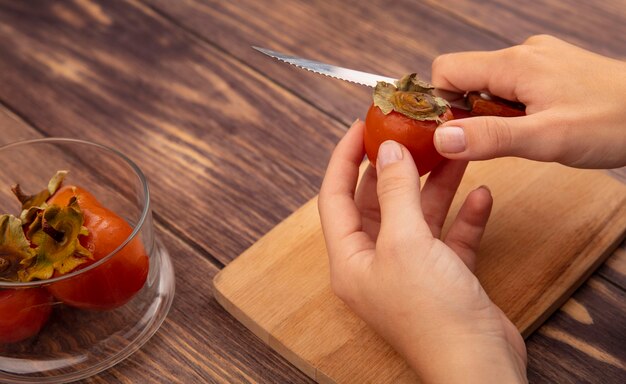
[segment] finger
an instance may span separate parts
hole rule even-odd
[[[491,211],[493,199],[488,188],[483,186],[471,192],[466,199],[450,228],[444,242],[456,253],[472,272],[475,270],[476,256],[480,243],[483,234]]]
[[[377,191],[381,214],[381,221],[380,236],[390,240],[394,244],[399,241],[421,235],[426,236],[432,236],[428,227],[423,218],[420,200],[420,183],[418,171],[409,151],[403,146],[393,141],[387,141],[380,145],[377,161],[377,168],[378,176]]]
[[[354,194],[359,172],[359,166],[364,156],[363,139],[364,123],[356,121],[338,144],[331,157],[319,195],[318,206],[324,235],[330,259],[331,268],[363,248],[363,239],[353,235],[361,231],[361,217],[354,200]]]
[[[474,160],[492,159],[497,157],[514,156],[543,161],[553,161],[561,156],[563,141],[565,137],[563,130],[548,114],[541,112],[533,115],[518,117],[507,117],[485,116],[455,120],[444,123],[435,130],[434,139],[435,146],[440,154],[451,159]]]
[[[432,66],[432,82],[434,87],[458,91],[473,91],[488,90],[493,94],[511,100],[517,100],[516,90],[517,80],[512,70],[523,56],[523,48],[517,46],[495,51],[465,52],[441,55],[434,60]]]
[[[365,172],[358,186],[355,196],[355,200],[357,208],[360,212],[362,220],[362,230],[366,233],[374,240],[377,238],[380,227],[380,207],[378,201],[376,190],[377,181],[376,170],[373,166],[370,165]]]
[[[441,234],[441,229],[444,223],[451,203],[455,195],[467,165],[467,161],[461,161],[445,160],[435,167],[429,175],[424,187],[421,192],[422,209],[424,217],[434,237],[439,238]]]

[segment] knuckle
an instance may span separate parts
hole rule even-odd
[[[474,251],[475,249],[475,244],[472,243],[468,238],[460,237],[456,237],[453,239],[449,240],[449,242],[455,245],[457,249],[461,249]]]
[[[379,198],[393,198],[399,196],[405,196],[411,193],[415,187],[412,180],[408,177],[403,175],[392,174],[392,175],[387,174],[379,180],[378,187],[377,186]]]
[[[507,50],[508,56],[508,60],[513,63],[521,63],[525,62],[533,55],[534,51],[534,47],[530,45],[524,45],[519,45],[512,47]]]
[[[484,149],[484,155],[491,157],[499,156],[504,154],[512,147],[512,134],[508,124],[504,118],[492,118],[490,119],[485,119],[483,129],[480,129],[481,134],[479,140]]]
[[[526,45],[540,45],[552,42],[555,38],[553,36],[546,34],[536,34],[538,35],[533,35],[529,37],[525,40],[523,44]]]
[[[572,143],[568,141],[571,136],[568,132],[567,127],[571,125],[567,118],[560,121],[552,121],[551,128],[550,130],[541,129],[539,126],[529,133],[535,137],[543,137],[544,145],[542,146],[543,150],[539,153],[538,160],[552,162],[557,162],[565,164],[570,162]]]
[[[433,74],[438,71],[444,66],[450,55],[451,54],[443,54],[441,55],[440,55],[434,59],[431,66]]]
[[[431,80],[435,86],[442,86],[445,82],[445,71],[446,73],[445,67],[447,62],[449,62],[449,54],[445,54],[437,57],[433,60],[431,67]]]

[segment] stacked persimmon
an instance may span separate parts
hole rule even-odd
[[[59,171],[50,181],[47,188],[34,195],[25,195],[18,184],[11,188],[21,204],[22,211],[19,217],[8,214],[0,215],[0,282],[24,282],[41,281],[36,287],[0,289],[0,343],[18,342],[37,334],[49,318],[53,303],[58,302],[82,309],[107,310],[119,307],[129,301],[144,285],[149,271],[149,259],[140,240],[136,237],[127,242],[134,230],[125,220],[99,203],[93,195],[78,186],[62,186],[67,171]],[[69,274],[73,275],[46,284],[46,280],[60,277]],[[89,267],[106,257],[98,266]]]

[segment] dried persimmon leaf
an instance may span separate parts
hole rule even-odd
[[[35,256],[35,250],[31,248],[30,243],[26,237],[22,228],[22,224],[21,220],[12,215],[6,214],[0,216],[0,280],[10,281],[14,281],[18,280],[18,271],[23,268],[22,266],[30,263]]]
[[[20,281],[30,281],[36,279],[47,279],[53,276],[55,272],[62,274],[69,273],[77,267],[93,259],[93,255],[80,244],[79,236],[85,235],[84,218],[76,199],[72,198],[66,207],[62,207],[53,203],[46,208],[41,216],[41,224],[36,227],[30,237],[32,242],[36,247],[36,260],[33,265],[20,272]]]
[[[374,105],[380,108],[385,115],[395,111],[415,120],[426,121],[433,121],[442,122],[441,117],[449,107],[448,101],[433,95],[434,86],[419,78],[416,73],[413,73],[402,77],[395,85],[384,82],[380,82],[376,85],[373,96]]]

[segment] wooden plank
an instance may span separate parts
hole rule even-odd
[[[474,1],[464,0],[449,2],[442,2],[434,0],[427,0],[428,4],[434,8],[442,9],[461,20],[507,39],[512,43],[520,43],[530,36],[536,34],[551,34],[596,52],[622,59],[626,57],[626,2],[619,0],[604,1],[550,0],[540,0],[522,4],[505,0],[485,0],[478,4]]]
[[[190,280],[188,271],[196,270],[199,275],[213,276],[216,270],[200,258],[190,248],[162,230],[162,234],[177,266],[177,294],[171,314],[163,328],[168,330],[168,336],[161,336],[161,331],[137,353],[121,364],[84,382],[137,382],[145,380],[156,382],[182,382],[196,380],[216,382],[241,381],[281,381],[298,382],[305,381],[304,377],[293,372],[293,368],[285,363],[255,338],[242,326],[215,304],[210,295],[204,297],[195,291],[200,282]],[[605,374],[605,364],[600,360],[587,358],[585,354],[570,345],[547,338],[541,332],[528,339],[530,358],[529,375],[545,379],[549,375],[555,375],[553,367],[561,366],[575,354],[577,361],[585,361],[586,369],[595,374]],[[0,145],[19,140],[37,138],[39,134],[4,108],[0,108]],[[620,306],[608,306],[597,302],[597,295],[579,295],[581,291],[588,292],[588,283],[574,296],[577,302],[586,308],[590,306],[594,308],[594,318],[603,319],[605,312],[619,310],[617,315],[623,317],[625,312]],[[588,329],[593,329],[593,335],[615,335],[620,322],[595,322],[585,327],[583,335],[589,334]],[[580,335],[569,322],[556,323],[556,319],[563,317],[563,312],[558,312],[546,323],[561,334]],[[626,261],[618,250],[605,264],[626,266]],[[585,338],[586,343],[592,342],[598,349],[605,349],[606,340],[601,338]],[[214,361],[205,361],[204,354],[220,362],[220,370],[216,369]],[[210,334],[182,338],[192,332],[206,332]],[[230,362],[231,355],[238,356],[238,362],[234,368]],[[155,369],[154,360],[163,369]],[[197,311],[197,305],[205,310]],[[187,265],[180,265],[183,259]],[[182,319],[182,326],[177,323]]]
[[[626,186],[602,172],[569,168],[556,164],[540,163],[511,158],[471,163],[449,214],[455,216],[462,196],[483,183],[489,186],[494,197],[492,216],[484,236],[478,260],[477,275],[490,297],[516,325],[523,335],[527,336],[544,322],[602,262],[623,239],[626,229]],[[221,271],[214,281],[217,299],[224,307],[262,339],[310,376],[321,382],[349,382],[354,381],[395,382],[415,379],[408,367],[398,355],[331,293],[326,252],[317,212],[316,200],[313,199],[256,243],[242,255]]]
[[[51,17],[50,9],[51,5],[46,5],[41,13],[26,15],[7,8],[1,8],[6,11],[10,10],[9,19],[18,18],[9,23],[4,23],[0,24],[0,28],[4,38],[15,29],[10,26],[19,26],[19,22],[24,21],[25,16],[33,18],[39,18],[38,24],[31,21],[28,25],[32,27],[37,27],[43,31],[42,33],[58,33],[57,29],[70,29],[66,33],[62,33],[60,39],[63,44],[59,43],[54,46],[59,46],[72,48],[75,54],[80,54],[80,50],[87,50],[93,46],[96,48],[92,54],[96,55],[96,61],[101,62],[99,67],[96,68],[97,72],[106,74],[100,77],[106,79],[100,83],[113,87],[120,87],[120,84],[127,85],[123,89],[113,92],[108,89],[106,91],[123,100],[130,98],[136,94],[144,94],[143,98],[137,102],[142,103],[147,99],[153,98],[165,102],[170,102],[174,99],[181,98],[178,94],[174,97],[170,97],[161,87],[155,91],[152,87],[149,91],[147,96],[145,87],[151,87],[149,79],[155,75],[158,71],[154,71],[150,72],[149,76],[141,73],[142,65],[135,65],[127,68],[125,62],[119,58],[132,54],[118,52],[106,45],[102,44],[84,44],[85,39],[92,43],[97,39],[96,34],[105,32],[108,28],[104,27],[112,20],[108,7],[111,6],[103,2],[100,7],[91,7],[84,2],[78,2],[76,7],[71,3],[60,6],[55,6],[57,11]],[[28,95],[22,96],[21,105],[25,105],[34,100],[36,103],[40,93],[49,96],[44,100],[51,101],[65,100],[62,98],[55,98],[55,96],[59,96],[69,95],[72,100],[81,98],[74,91],[78,90],[80,96],[80,87],[74,86],[69,90],[62,92],[56,90],[46,93],[44,88],[49,85],[57,88],[66,86],[65,82],[60,80],[59,77],[72,77],[72,71],[76,69],[73,62],[63,62],[55,68],[59,71],[52,74],[45,75],[46,70],[41,63],[35,63],[25,68],[37,67],[39,72],[43,72],[44,76],[37,77],[31,72],[20,73],[20,67],[16,66],[8,66],[5,53],[2,51],[1,56],[4,60],[0,60],[0,72],[9,71],[6,75],[13,75],[17,74],[27,77],[19,84],[25,87],[35,86],[37,92],[27,92]],[[131,125],[125,119],[128,109],[132,109],[132,104],[124,108],[105,108],[102,110],[98,109],[98,104],[96,101],[95,105],[90,107],[83,111],[62,111],[63,117],[72,116],[78,116],[85,121],[84,129],[99,129],[106,132],[106,129],[110,126],[115,126],[116,122],[125,124],[129,130],[135,130],[135,124]],[[134,33],[130,35],[134,43],[122,41],[124,47],[117,47],[118,50],[136,50],[139,52],[133,52],[133,55],[144,56],[148,55],[141,49],[151,49],[156,48],[152,45],[145,47],[143,46],[144,42],[150,43],[150,39],[147,33],[143,34]],[[39,101],[32,109],[26,108],[30,111],[35,110],[39,113],[45,115],[36,120],[38,125],[46,124],[63,125],[64,119],[58,117],[50,122],[46,123],[47,116],[59,113],[59,106],[43,108],[43,111],[39,111],[45,103]],[[136,60],[144,65],[145,68],[149,68],[153,64],[160,61],[161,56],[154,54],[147,56],[149,59]],[[178,33],[174,32],[172,34],[176,37],[175,42],[180,46],[171,48],[169,57],[175,57],[176,48],[184,50],[185,41],[185,39],[180,39]],[[72,47],[74,36],[79,35],[86,32],[91,34],[90,39],[84,38],[78,47]],[[117,26],[118,29],[114,30],[119,34],[112,33],[107,34],[107,38],[119,44],[120,37],[125,35],[120,33],[120,26]],[[189,126],[201,125],[207,118],[206,114],[182,126],[186,128]],[[349,116],[354,116],[362,110],[361,102],[357,100],[353,104],[353,112],[345,114]],[[81,131],[74,127],[71,131],[66,131],[55,127],[55,134],[66,134]],[[148,129],[141,131],[141,135],[135,135],[147,140],[153,139]],[[347,87],[343,94],[348,100],[356,88],[351,87]],[[562,354],[561,346],[557,345],[550,345],[551,350],[557,355]],[[63,107],[66,109],[79,108],[91,102],[87,100],[77,105]],[[115,379],[111,378],[111,380],[128,381],[133,381],[130,379],[125,379],[123,370]],[[172,33],[171,27],[163,27],[158,22],[150,24],[164,28],[167,33]],[[167,40],[166,33],[158,34],[154,34],[162,40]],[[326,36],[321,36],[321,41],[328,41],[327,45],[332,47],[332,43],[329,39],[325,39]],[[168,134],[167,138],[171,137],[178,141],[177,143],[183,142],[177,136]],[[153,369],[146,360],[142,364],[146,364],[142,369]],[[116,146],[120,136],[124,136],[119,134],[115,140],[109,140]],[[95,31],[88,31],[86,25],[91,23]],[[92,121],[93,116],[97,116],[99,121],[96,126]],[[133,143],[125,145],[128,149],[137,144],[136,141],[130,141]],[[302,17],[300,20],[299,26],[305,25],[306,18]],[[340,26],[343,31],[345,23],[339,23],[335,20],[333,23]],[[311,93],[315,94],[319,94],[318,88],[313,87]],[[328,103],[332,105],[336,103],[332,98],[328,97]],[[326,134],[329,132],[323,132],[324,123],[323,121],[320,128],[321,134]],[[192,113],[197,109],[187,108],[187,114]],[[154,129],[160,129],[156,123],[149,126]],[[151,157],[145,157],[148,164],[156,155]],[[86,16],[88,21],[81,22],[80,18]],[[50,24],[59,24],[50,31]],[[361,39],[363,41],[362,37],[353,36],[354,41]],[[341,19],[341,15],[334,15],[333,19]],[[102,116],[108,113],[114,114],[106,118]],[[175,153],[179,154],[183,151],[171,151],[167,153]],[[14,104],[10,94],[7,100]],[[139,20],[133,19],[134,22],[143,23],[143,20]],[[51,54],[51,49],[43,51],[47,54]],[[406,54],[402,54],[410,60],[410,53]],[[375,67],[377,62],[371,61],[371,66]],[[300,193],[300,191],[295,187],[293,193]],[[381,21],[382,17],[377,17],[375,21]],[[117,23],[123,22],[116,18],[114,21]],[[472,47],[472,42],[468,40],[467,44]],[[274,196],[273,198],[279,199],[283,198],[279,195],[278,197]],[[90,99],[99,101],[100,97]],[[374,26],[370,25],[367,27],[371,30]],[[206,65],[206,70],[210,69],[210,65]],[[364,93],[363,99],[366,100],[367,95]],[[117,114],[125,118],[118,119]],[[133,71],[137,72],[136,75],[129,73]],[[230,132],[233,130],[223,130],[222,135],[225,131]],[[352,119],[341,119],[348,122]],[[184,153],[188,157],[188,152],[192,152],[191,150]],[[137,36],[142,36],[143,40],[137,38]],[[54,40],[51,36],[47,41]],[[370,33],[365,33],[361,36],[366,36]],[[144,158],[143,153],[138,157]],[[28,12],[35,12],[34,8]],[[172,65],[169,72],[173,72]],[[51,77],[55,81],[48,81]],[[7,83],[2,81],[3,87]],[[163,363],[170,364],[170,360]],[[242,24],[248,23],[246,19]],[[37,7],[40,4],[36,4],[33,8]],[[365,45],[365,43],[361,43],[361,47]],[[86,98],[90,95],[82,95]],[[176,100],[172,104],[177,105]],[[23,43],[28,41],[20,40]],[[267,175],[268,171],[262,174]],[[69,23],[69,27],[64,25]],[[122,30],[124,33],[129,31]],[[333,48],[329,46],[328,50]],[[276,141],[275,138],[270,141]],[[160,155],[164,152],[158,152]],[[298,205],[295,202],[293,206]],[[225,358],[223,362],[229,359]],[[499,41],[495,38],[496,43]],[[355,20],[348,18],[347,20]],[[103,51],[106,55],[102,55]],[[408,68],[412,68],[409,64]],[[113,68],[107,70],[108,67]],[[207,87],[205,82],[205,90]],[[5,133],[1,129],[0,132]],[[159,120],[162,117],[158,116]],[[148,124],[143,125],[148,127]],[[202,190],[199,187],[198,191]],[[459,22],[456,24],[463,24]],[[331,141],[335,139],[330,138]],[[358,55],[352,55],[359,57]]]
[[[611,257],[598,269],[597,274],[608,280],[617,286],[626,291],[626,241],[624,241],[615,251]],[[626,167],[606,171],[608,174],[626,185]]]
[[[601,278],[593,277],[580,289],[573,296],[551,319],[527,340],[527,346],[529,359],[528,370],[528,378],[531,383],[622,383],[626,373],[626,327],[624,327],[624,313],[626,309],[626,293],[612,284]]]
[[[169,227],[178,235],[194,242],[223,263],[227,263],[260,236],[317,192],[329,153],[345,128],[259,74],[218,50],[198,41],[139,3],[113,2],[50,2],[46,1],[24,2],[0,1],[0,27],[3,37],[0,41],[0,98],[48,135],[81,138],[108,144],[129,155],[145,172],[151,183],[155,208]]]
[[[275,382],[304,383],[311,382],[308,378],[258,339],[234,318],[220,308],[207,286],[217,272],[216,268],[187,245],[160,228],[160,233],[173,259],[176,273],[176,296],[168,317],[161,328],[141,350],[120,364],[93,378],[88,382],[107,383],[117,381],[138,383],[143,382],[183,383],[202,382],[228,383],[237,382]]]
[[[458,21],[458,15],[450,18],[418,2],[398,1],[382,5],[378,2],[339,2],[317,1],[310,2],[278,1],[269,5],[255,1],[239,1],[235,3],[215,1],[199,1],[175,2],[160,0],[148,0],[149,4],[212,43],[248,63],[344,122],[349,122],[356,116],[362,116],[369,97],[369,90],[318,77],[263,58],[249,48],[249,44],[256,44],[367,70],[380,72],[378,54],[385,58],[385,68],[390,74],[406,72],[412,68],[429,74],[431,58],[442,52],[477,49],[496,49],[508,44]],[[555,24],[555,28],[588,23],[594,27],[605,19],[594,14],[580,18],[569,12]],[[561,5],[552,3],[540,7],[530,6],[521,7],[507,6],[509,12],[517,14],[530,13],[552,16]],[[602,42],[604,34],[584,34],[586,45],[592,49]],[[459,4],[489,16],[491,8],[467,2]],[[422,23],[398,22],[415,14],[429,21],[424,32]],[[420,30],[429,35],[428,39],[402,39],[397,43],[392,36],[417,36]],[[598,14],[603,15],[617,4],[603,1]],[[372,25],[379,26],[375,34],[382,35],[380,39],[363,39],[363,36],[374,35]],[[524,26],[526,34],[537,33],[537,27]],[[614,34],[624,26],[616,25],[609,33]],[[563,37],[569,36],[568,31],[577,33],[581,30],[571,27]],[[286,33],[276,25],[285,25],[290,30]],[[328,40],[328,36],[333,36],[332,44],[319,43]],[[435,28],[430,25],[445,25],[445,28]],[[544,8],[550,10],[544,13],[536,10]],[[385,12],[375,11],[384,8]]]
[[[0,104],[0,146],[18,141],[40,138],[41,136],[38,132],[26,124],[18,117]]]
[[[154,7],[185,27],[268,76],[329,114],[348,124],[358,117],[363,118],[371,101],[371,89],[325,78],[278,63],[251,49],[249,45],[256,45],[357,69],[393,76],[416,72],[429,79],[432,59],[441,53],[471,49],[498,49],[507,45],[503,40],[417,1],[408,0],[340,1],[318,0],[310,1],[278,0],[267,2],[248,0],[228,2],[218,0],[174,2],[166,0],[146,0]]]
[[[613,254],[602,266],[598,271],[598,274],[622,289],[626,291],[626,241],[619,246]]]
[[[157,231],[171,255],[176,275],[176,296],[168,317],[156,335],[137,352],[120,364],[86,381],[97,383],[124,382],[214,382],[218,383],[245,382],[292,382],[305,383],[311,380],[279,356],[221,308],[214,298],[211,290],[206,287],[219,270],[188,245],[178,239],[160,225]],[[0,105],[0,145],[20,140],[42,138],[41,134]]]

